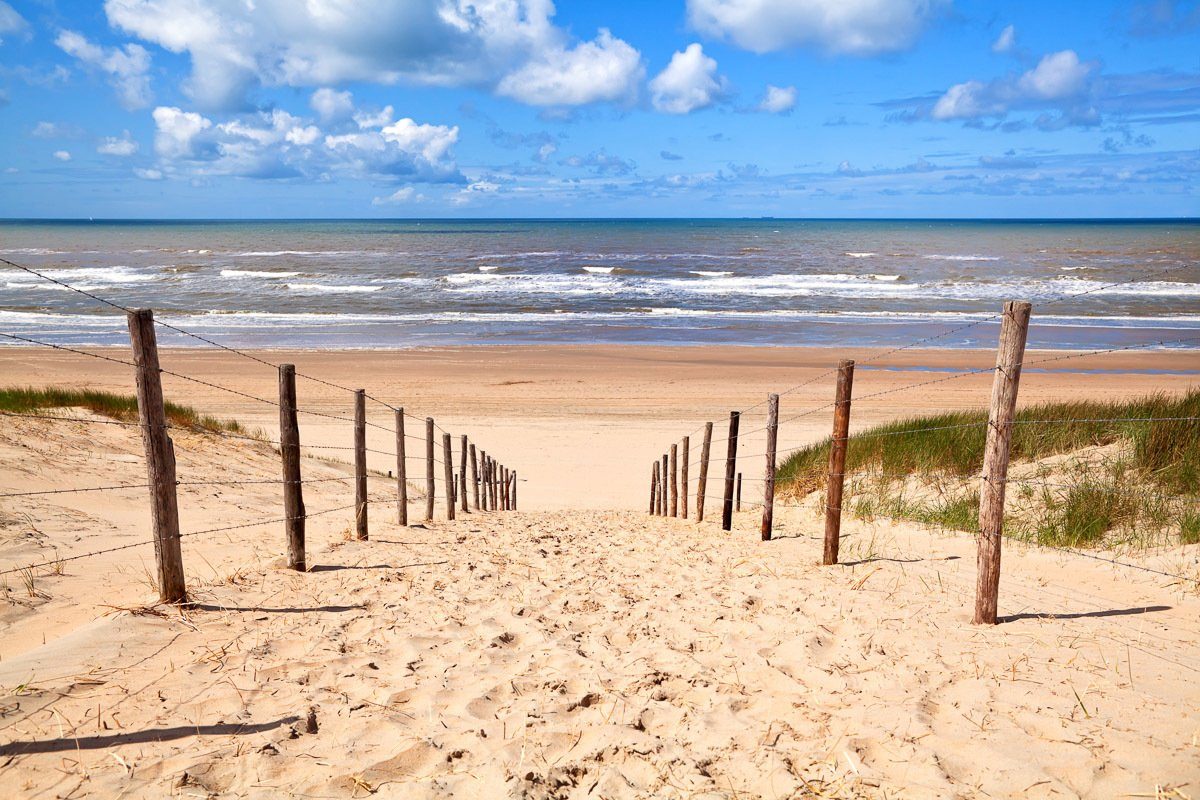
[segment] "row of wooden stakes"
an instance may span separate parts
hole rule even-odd
[[[128,320],[136,377],[138,411],[146,458],[152,510],[157,578],[161,603],[187,603],[180,542],[175,455],[166,420],[153,312],[143,309],[129,312]],[[465,435],[461,437],[461,466],[455,475],[451,435],[445,432],[442,443],[446,518],[454,521],[458,505],[463,513],[471,512],[467,496],[470,483],[474,511],[515,510],[517,506],[517,473],[483,451],[478,452]],[[282,459],[287,567],[302,572],[307,570],[305,550],[305,512],[294,364],[279,364],[280,453]],[[361,389],[355,391],[353,431],[355,501],[354,534],[358,540],[368,540],[368,513],[366,425],[366,393]],[[405,412],[395,408],[397,459],[396,487],[399,524],[408,525],[408,499]],[[434,419],[425,418],[425,520],[433,520],[436,495]]]
[[[974,623],[995,625],[997,618],[1003,514],[1013,420],[1031,310],[1029,302],[1008,301],[1004,306],[991,399],[980,496],[977,581]],[[844,471],[849,430],[854,360],[842,360],[838,365],[825,503],[823,565],[838,564],[844,485]],[[651,471],[649,513],[653,515],[688,518],[689,436],[670,446],[669,452],[653,462]],[[761,540],[768,541],[773,538],[779,395],[770,393],[767,400],[766,453]],[[735,502],[740,511],[741,475],[737,471],[737,453],[740,412],[731,411],[729,421],[722,507],[722,530],[731,531]],[[695,502],[695,522],[703,522],[713,423],[706,422]]]

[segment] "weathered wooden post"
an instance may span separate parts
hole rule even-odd
[[[680,512],[679,516],[684,519],[688,519],[688,494],[689,472],[689,437],[685,436],[682,441],[681,454],[681,465],[680,482],[681,486],[680,503]]]
[[[280,451],[282,460],[285,518],[285,531],[287,543],[287,568],[306,572],[305,533],[305,511],[302,488],[300,442],[297,415],[295,368],[293,364],[280,364],[279,369]]]
[[[511,511],[511,486],[510,482],[511,472],[506,466],[503,470],[503,497],[504,507],[506,511]]]
[[[666,517],[669,512],[669,454],[663,454],[661,461],[662,476],[663,481],[660,504],[660,515]]]
[[[479,474],[477,457],[475,444],[471,443],[469,447],[471,476],[472,494],[472,506],[475,511],[480,511]]]
[[[397,489],[398,521],[401,526],[408,526],[408,507],[406,464],[406,440],[403,408],[397,408],[395,412],[396,446],[397,456]]]
[[[773,510],[775,490],[776,456],[779,401],[779,394],[769,394],[768,402],[766,440],[766,460],[764,478],[764,504],[761,528],[761,537],[763,541],[771,541],[773,529]]]
[[[654,515],[656,510],[657,475],[657,461],[655,461],[651,471],[649,510],[649,514]]]
[[[447,507],[446,516],[449,521],[455,520],[455,482],[453,474],[453,463],[452,442],[450,433],[444,433],[443,438],[443,456],[446,503]]]
[[[488,489],[488,472],[490,459],[486,452],[481,450],[480,453],[480,468],[479,485],[481,497],[481,506],[484,511],[490,510],[489,494]]]
[[[461,445],[460,464],[460,478],[459,482],[460,492],[460,510],[467,514],[469,511],[469,505],[467,487],[468,447],[468,437],[462,434],[460,445]]]
[[[727,455],[722,517],[722,529],[730,532],[732,525],[732,517],[734,505],[734,488],[736,468],[737,441],[740,413],[736,411],[730,412],[729,431],[727,442]]]
[[[435,472],[434,468],[435,458],[434,428],[435,424],[433,418],[427,416],[426,424],[426,521],[432,521],[434,517],[435,493]]]
[[[997,618],[1004,505],[1013,421],[1031,308],[1028,302],[1008,301],[1004,307],[991,400],[984,456],[979,517],[980,531],[978,538],[978,569],[974,624],[996,624]]]
[[[705,430],[701,453],[701,458],[696,499],[696,523],[702,522],[704,518],[706,493],[710,454],[713,423],[707,422],[705,426]]]
[[[360,389],[355,391],[354,422],[354,457],[355,479],[355,535],[358,540],[368,540],[367,462],[366,455],[366,424],[365,391]]]
[[[842,360],[838,367],[833,426],[828,468],[824,542],[822,565],[837,565],[840,543],[840,531],[844,490],[844,477],[851,407],[853,375],[855,362],[851,360]]]
[[[736,511],[740,512],[742,510],[741,506],[742,488],[742,474],[739,470],[737,474],[736,491]]]
[[[149,308],[130,311],[127,320],[136,371],[136,392],[150,493],[158,585],[161,602],[179,604],[187,602],[181,551],[173,444],[168,436],[153,315]]]
[[[677,445],[673,443],[670,448],[670,517],[678,517],[679,502],[678,493],[678,449]]]
[[[511,507],[513,511],[517,511],[517,492],[518,484],[517,471],[513,469],[511,476],[511,482],[512,486],[511,493]]]

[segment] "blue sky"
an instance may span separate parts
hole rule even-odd
[[[103,3],[0,0],[0,217],[425,217],[458,216],[1102,217],[1200,216],[1200,2],[996,2],[938,0],[668,0],[635,4],[522,0],[109,0]]]

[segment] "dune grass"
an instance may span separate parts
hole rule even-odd
[[[136,421],[138,417],[136,396],[93,390],[21,387],[0,387],[0,411],[19,413],[31,413],[41,410],[55,408],[85,408],[99,415],[122,421]],[[175,426],[211,432],[228,432],[246,435],[254,435],[237,421],[220,419],[199,413],[193,408],[166,401],[164,407],[168,423]]]
[[[1180,541],[1200,541],[1200,514],[1196,510],[1200,487],[1200,422],[1193,420],[1140,421],[1149,418],[1200,417],[1200,388],[1179,396],[1156,394],[1124,402],[1080,402],[1039,404],[1019,410],[1012,440],[1012,463],[1028,463],[1100,446],[1116,445],[1119,455],[1050,472],[1038,470],[1047,486],[1009,484],[1009,505],[1023,508],[1005,518],[1007,528],[1048,544],[1080,546],[1101,544],[1114,531],[1177,529]],[[877,426],[850,437],[847,450],[846,474],[875,475],[868,480],[850,478],[851,508],[861,516],[905,518],[958,530],[977,531],[978,490],[973,479],[981,473],[986,431],[986,411],[962,411],[912,418]],[[781,464],[777,478],[784,491],[799,496],[824,488],[830,442],[826,440],[797,451]],[[939,487],[918,500],[897,487],[915,478]]]

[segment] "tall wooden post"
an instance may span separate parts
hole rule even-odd
[[[152,310],[142,309],[129,312],[127,321],[136,371],[136,392],[150,491],[157,574],[161,603],[186,603],[187,599],[182,562],[176,488],[176,475],[173,445],[167,431],[160,370]]]
[[[472,506],[475,511],[480,511],[479,474],[476,447],[472,442],[469,447],[472,494]]]
[[[357,540],[368,540],[367,464],[366,455],[366,425],[365,390],[355,390],[354,425],[354,456],[355,478],[355,532]]]
[[[824,542],[822,565],[838,564],[838,560],[844,491],[844,477],[851,407],[853,375],[855,362],[851,360],[842,360],[838,367],[833,426],[828,468]]]
[[[660,504],[660,514],[665,517],[669,514],[669,454],[663,454],[661,461],[663,483]]]
[[[511,474],[511,509],[515,512],[517,509],[517,492],[518,484],[517,471],[513,470]]]
[[[504,509],[507,511],[511,511],[511,487],[510,480],[511,472],[506,466],[503,470],[503,495]]]
[[[490,506],[487,487],[489,458],[486,452],[481,450],[480,455],[479,489],[481,497],[481,508],[485,511],[489,510]]]
[[[453,472],[453,463],[452,442],[450,433],[444,433],[443,438],[443,456],[446,504],[447,508],[446,514],[447,520],[453,521],[456,517],[455,512],[455,482]]]
[[[435,462],[434,421],[432,417],[426,417],[426,521],[432,521],[434,517],[435,493],[435,473],[434,466]]]
[[[681,487],[680,498],[680,512],[679,516],[684,519],[688,519],[688,494],[689,472],[689,437],[685,436],[682,441],[681,454],[681,462],[680,483]]]
[[[300,442],[297,415],[295,368],[293,364],[280,364],[279,369],[280,444],[282,462],[285,518],[285,532],[287,543],[287,568],[302,572],[306,570],[305,537],[305,511],[302,488]]]
[[[700,467],[696,499],[696,523],[702,522],[704,518],[706,493],[710,456],[713,423],[707,422],[705,426],[705,431],[702,445]]]
[[[397,408],[395,412],[396,446],[397,456],[397,487],[398,521],[401,526],[408,526],[408,503],[406,465],[406,440],[403,408]]]
[[[729,431],[727,442],[727,455],[722,517],[722,529],[730,532],[732,525],[732,517],[734,505],[734,495],[736,467],[737,442],[740,413],[736,411],[730,412]]]
[[[465,513],[469,512],[469,505],[467,488],[468,446],[468,438],[465,434],[461,436],[460,475],[460,479],[459,483],[460,491],[460,509]]]
[[[490,487],[493,509],[498,511],[503,510],[499,502],[499,480],[501,467],[500,463],[493,458],[491,465],[490,476]]]
[[[1004,504],[1012,431],[1019,381],[1026,343],[1031,306],[1028,302],[1008,301],[1004,307],[991,400],[984,456],[979,517],[980,531],[978,538],[978,568],[974,624],[995,624],[997,620]]]
[[[659,466],[656,458],[652,465],[649,513],[652,515],[657,515],[658,499]]]
[[[678,449],[677,445],[673,443],[670,448],[670,517],[678,517],[679,502],[678,493]]]
[[[763,541],[771,541],[773,529],[773,510],[775,490],[776,456],[779,401],[779,394],[770,394],[768,400],[766,439],[766,458],[764,478],[764,504],[761,528],[761,537]]]

